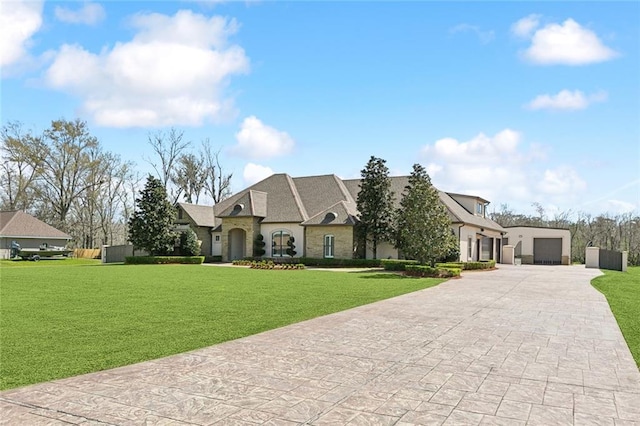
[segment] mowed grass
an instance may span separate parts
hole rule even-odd
[[[604,275],[596,278],[591,282],[593,286],[605,295],[637,365],[640,369],[640,267],[629,267],[627,272],[623,272],[603,270]]]
[[[444,280],[404,278],[400,276],[381,273],[357,273],[303,270],[297,271],[278,271],[193,265],[135,265],[63,264],[59,261],[45,262],[22,262],[23,267],[0,265],[0,390],[101,370],[165,356],[207,346],[436,285]]]

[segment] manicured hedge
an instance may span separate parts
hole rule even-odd
[[[204,264],[205,263],[217,263],[222,262],[222,256],[205,256]]]
[[[388,259],[382,259],[381,264],[385,270],[390,271],[404,271],[406,265],[416,265],[419,263],[415,260],[410,260]]]
[[[203,264],[205,257],[203,256],[134,256],[130,257],[125,257],[125,264]]]
[[[439,267],[433,268],[429,266],[425,265],[405,265],[405,275],[417,277],[434,277],[445,278],[456,277],[460,276],[461,270],[460,268],[445,268]]]

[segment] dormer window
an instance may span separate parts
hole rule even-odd
[[[476,205],[476,214],[484,217],[484,204],[479,202],[477,202]]]

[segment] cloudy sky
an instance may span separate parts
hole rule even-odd
[[[344,178],[356,178],[371,154],[385,159],[393,175],[408,174],[416,161],[426,166],[434,183],[442,190],[479,195],[491,201],[495,210],[504,204],[519,212],[532,213],[532,203],[539,203],[549,212],[621,213],[640,210],[640,2],[414,2],[146,1],[63,2],[2,0],[0,17],[1,115],[3,124],[16,120],[38,132],[59,118],[86,120],[105,148],[135,162],[142,174],[150,171],[148,133],[173,127],[183,130],[196,149],[205,137],[222,150],[221,161],[234,175],[234,191],[276,172],[296,176],[334,173]]]

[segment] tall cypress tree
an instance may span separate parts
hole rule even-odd
[[[447,209],[440,200],[439,192],[431,183],[430,178],[424,167],[415,163],[397,213],[397,235],[396,247],[402,251],[406,257],[417,260],[423,264],[428,263],[433,267],[438,259],[444,258],[452,247],[457,242],[451,230],[451,223]]]
[[[371,242],[372,246],[373,257],[377,259],[377,247],[380,242],[392,240],[393,230],[393,194],[391,190],[391,181],[385,160],[372,156],[361,173],[360,189],[357,199],[357,207],[359,214],[359,222],[357,229],[360,236],[366,242]],[[366,244],[365,246],[365,258],[366,256]]]
[[[177,235],[172,229],[174,225],[176,210],[168,200],[167,193],[161,181],[149,175],[145,187],[140,196],[136,201],[136,208],[133,215],[129,221],[129,239],[135,248],[146,250],[152,255],[167,255],[173,251]]]

